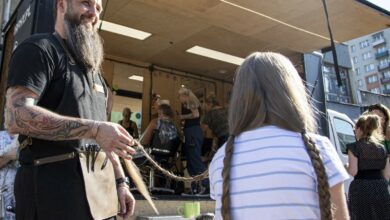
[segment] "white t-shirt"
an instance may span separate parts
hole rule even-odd
[[[231,212],[234,219],[244,220],[263,219],[320,219],[320,213],[317,189],[316,175],[300,134],[273,126],[267,126],[244,132],[235,138],[230,180]],[[325,166],[330,187],[346,180],[349,176],[343,166],[336,152],[335,148],[326,137],[310,134],[315,141]],[[221,219],[222,175],[223,161],[225,153],[225,144],[216,153],[210,165],[209,172],[211,196],[216,202],[215,216],[217,220]]]

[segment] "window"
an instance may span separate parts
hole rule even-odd
[[[361,71],[360,73],[360,68],[355,68],[355,71],[356,75],[360,75]]]
[[[351,45],[351,52],[355,52],[356,50],[356,49],[355,45]]]
[[[356,82],[358,82],[358,87],[363,87],[363,81],[364,80],[360,79]]]
[[[371,53],[369,52],[365,52],[367,53],[363,53],[363,60],[366,60],[371,58]]]
[[[390,70],[386,71],[383,73],[383,77],[387,79],[390,79],[390,71],[388,71]]]
[[[369,46],[369,40],[365,40],[365,41],[360,42],[360,47],[361,49],[365,48]]]
[[[353,63],[356,64],[358,63],[358,60],[356,56],[354,57],[353,58]]]
[[[371,75],[373,76],[369,76],[367,79],[367,81],[369,84],[374,83],[378,81],[378,79],[377,75]]]
[[[340,149],[343,154],[347,154],[346,144],[352,143],[356,141],[354,133],[353,126],[350,122],[338,118],[334,118],[334,126],[336,134],[338,138],[338,142],[340,146]]]
[[[390,62],[389,61],[388,59],[382,59],[380,60],[379,61],[379,66],[383,67],[388,66],[386,65]]]
[[[370,90],[373,94],[374,93],[379,94],[380,93],[380,89],[378,88],[374,88]]]
[[[374,64],[369,64],[364,66],[366,72],[370,72],[374,70],[375,68]]]
[[[390,90],[390,84],[385,84],[385,86],[384,86],[386,90]]]
[[[383,46],[377,49],[377,53],[381,53],[386,51],[386,47]]]
[[[383,32],[379,32],[381,33],[377,33],[372,36],[373,38],[373,42],[383,39]]]

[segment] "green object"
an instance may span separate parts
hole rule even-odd
[[[385,140],[384,142],[383,140],[383,144],[387,152],[387,154],[390,154],[390,141],[389,140]]]
[[[111,122],[118,123],[118,121],[122,120],[123,119],[122,112],[113,112],[115,111],[111,112]]]
[[[191,218],[196,217],[200,215],[200,202],[185,202],[182,206],[178,207],[178,214],[183,216],[185,218]]]

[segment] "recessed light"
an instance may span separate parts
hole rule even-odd
[[[101,28],[102,30],[118,34],[133,38],[140,40],[144,40],[152,35],[151,33],[146,32],[132,28],[125,26],[102,20],[101,22],[100,20],[99,27],[101,24]]]
[[[127,78],[131,80],[141,81],[142,83],[143,79],[143,76],[133,75]]]
[[[206,57],[218,60],[225,62],[231,63],[237,65],[241,65],[241,64],[244,60],[243,58],[232,55],[214,50],[199,46],[195,46],[191,48],[186,50],[186,52],[195,54]]]

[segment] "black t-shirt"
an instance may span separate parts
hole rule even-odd
[[[102,120],[106,120],[106,90],[103,91],[92,88],[94,83],[106,88],[100,74],[86,74],[84,69],[80,68],[78,64],[73,64],[57,38],[52,34],[39,34],[29,38],[17,47],[12,56],[9,67],[8,87],[19,86],[27,88],[36,93],[39,97],[37,105],[61,115],[87,119]],[[33,138],[32,145],[24,149],[20,153],[20,162],[24,161],[29,162],[33,159],[76,151],[86,144],[95,142],[91,140],[50,141],[41,139]],[[20,141],[24,140],[26,136],[20,135]]]
[[[187,119],[183,120],[185,121],[184,128],[186,128],[194,126],[200,125],[200,117],[196,117],[198,118]],[[191,109],[187,108],[183,103],[182,106],[181,111],[183,115],[191,114],[192,113]],[[198,108],[199,114],[200,112],[200,108]]]

